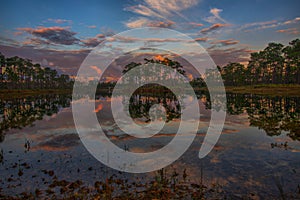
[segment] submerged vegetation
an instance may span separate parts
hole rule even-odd
[[[26,199],[98,199],[131,200],[140,199],[144,200],[153,199],[191,199],[195,200],[212,199],[260,199],[260,195],[254,191],[241,194],[235,194],[230,191],[226,191],[218,182],[213,182],[209,184],[205,184],[203,180],[203,171],[201,168],[201,175],[197,178],[193,177],[186,169],[177,170],[173,168],[166,169],[164,168],[154,172],[148,177],[137,177],[133,179],[123,178],[118,178],[117,174],[99,177],[94,183],[88,184],[79,179],[67,180],[59,178],[55,171],[51,170],[38,170],[43,174],[42,183],[43,187],[32,188],[29,192],[28,190],[23,192],[10,195],[2,194],[0,189],[0,198],[16,200]],[[31,165],[25,162],[21,164],[17,164],[12,167],[19,168],[18,177],[11,177],[7,179],[11,187],[22,186],[21,177],[29,170],[31,169]],[[282,190],[282,186],[280,182],[276,180],[277,187],[280,192],[277,194],[273,194],[269,197],[273,199],[298,199],[300,194],[300,187],[296,188],[295,193],[286,193]],[[87,169],[93,171],[92,166]],[[76,173],[80,173],[79,168]],[[36,176],[32,178],[38,178]]]
[[[175,170],[168,172],[164,169],[156,171],[152,179],[146,181],[141,179],[131,180],[125,179],[119,179],[115,174],[101,181],[102,177],[92,185],[86,185],[83,181],[79,180],[72,181],[62,180],[57,177],[53,171],[42,170],[44,173],[49,176],[48,189],[42,190],[37,188],[34,192],[25,192],[11,196],[0,195],[0,198],[11,199],[34,199],[38,198],[63,199],[118,199],[122,200],[149,199],[199,199],[214,198],[222,199],[226,198],[226,194],[222,189],[220,185],[216,184],[207,186],[203,184],[201,179],[195,182],[191,181],[185,169],[180,173]]]

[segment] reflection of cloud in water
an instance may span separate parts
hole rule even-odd
[[[147,149],[140,147],[134,147],[130,148],[131,153],[132,152],[139,153],[146,153],[149,151]]]
[[[48,121],[57,117],[58,114],[56,113],[52,114],[51,116],[47,116],[47,115],[42,118],[46,121]]]
[[[239,131],[235,129],[223,128],[222,134],[227,134],[236,133]]]
[[[94,111],[96,113],[102,110],[103,108],[103,103],[102,105],[101,103],[97,105]]]
[[[292,149],[291,152],[295,152],[299,153],[300,151],[300,149]]]
[[[248,117],[248,114],[246,113],[242,113],[244,114],[234,115],[227,114],[226,118],[225,125],[237,127],[248,127],[250,124]]]
[[[211,156],[212,158],[210,160],[211,163],[217,163],[221,162],[219,158],[219,154],[212,154]]]
[[[65,135],[60,135],[51,137],[51,139],[47,140],[48,141],[38,143],[38,145],[32,147],[31,150],[35,150],[54,151],[64,151],[68,150],[73,147],[78,145],[79,143],[79,138],[77,134],[63,134]]]

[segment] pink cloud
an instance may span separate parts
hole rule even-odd
[[[71,20],[61,19],[55,19],[49,18],[48,20],[49,22],[53,22],[59,24],[68,23],[72,23],[72,21]]]
[[[102,74],[102,70],[96,66],[90,66],[91,69],[95,70],[98,75]]]
[[[210,38],[204,37],[200,38],[195,38],[194,40],[196,41],[205,42]]]
[[[210,23],[217,23],[219,21],[226,23],[227,23],[225,19],[224,21],[224,19],[220,17],[220,13],[224,10],[216,8],[212,8],[211,10],[210,8],[210,12],[213,16],[208,17],[204,19],[206,21]]]
[[[23,32],[22,31],[18,31],[13,33],[15,34],[13,35],[18,36],[23,34]]]
[[[139,18],[139,19],[127,22],[125,24],[128,28],[132,28],[149,27],[155,27],[168,28],[172,27],[175,23],[171,21],[155,21],[149,20],[145,18]]]
[[[90,47],[95,47],[100,44],[100,42],[103,40],[99,40],[98,37],[93,37],[95,38],[88,38],[80,41],[83,43],[83,46]]]
[[[281,29],[276,31],[276,32],[281,33],[283,33],[295,35],[300,34],[300,33],[299,29],[298,31],[297,28],[290,28],[286,29]]]
[[[105,35],[103,34],[97,34],[96,37],[99,38],[105,38]]]
[[[93,29],[97,28],[97,26],[95,25],[91,25],[87,27]]]
[[[207,28],[202,29],[200,32],[203,33],[207,33],[223,27],[229,26],[231,24],[225,24],[218,23],[214,24],[211,26]]]
[[[226,40],[219,40],[211,42],[211,44],[221,44],[223,46],[234,45],[239,43],[239,41],[237,40],[232,39],[228,39]]]
[[[204,25],[202,23],[190,22],[189,25],[191,25],[193,27],[200,27]]]

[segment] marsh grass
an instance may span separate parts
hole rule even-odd
[[[161,169],[156,172],[153,178],[146,182],[139,179],[134,180],[120,179],[115,175],[110,176],[103,181],[97,181],[92,185],[84,184],[80,179],[72,182],[65,180],[61,180],[51,172],[52,179],[49,183],[48,188],[44,190],[38,188],[33,192],[25,192],[12,196],[0,195],[0,199],[80,199],[109,199],[120,200],[127,199],[125,200],[142,199],[205,199],[212,197],[220,199],[224,199],[225,195],[222,189],[218,188],[219,186],[215,185],[207,186],[201,184],[201,180],[194,182],[190,181],[189,176],[184,168],[183,172],[178,172],[174,169],[168,172],[166,169]],[[45,173],[49,174],[48,171]]]

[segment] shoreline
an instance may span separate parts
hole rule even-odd
[[[263,95],[272,96],[299,96],[300,98],[300,85],[277,85],[271,84],[273,85],[264,85],[242,86],[227,86],[225,87],[226,93],[251,94]],[[2,99],[15,98],[29,96],[33,96],[47,94],[72,94],[72,89],[0,89],[0,98]],[[195,88],[194,90],[197,91],[207,91],[207,87],[203,87],[199,88]],[[96,93],[102,93],[100,92],[108,93],[108,89],[101,89]]]
[[[243,86],[237,86],[239,87],[227,86],[226,88],[226,92],[237,93],[242,94],[246,94],[248,93],[260,95],[277,96],[299,96],[300,98],[300,85],[283,85],[279,84],[277,85],[274,84],[270,85],[263,85]]]
[[[3,99],[20,98],[20,97],[33,96],[41,95],[54,94],[72,94],[72,89],[0,89],[0,98]]]

